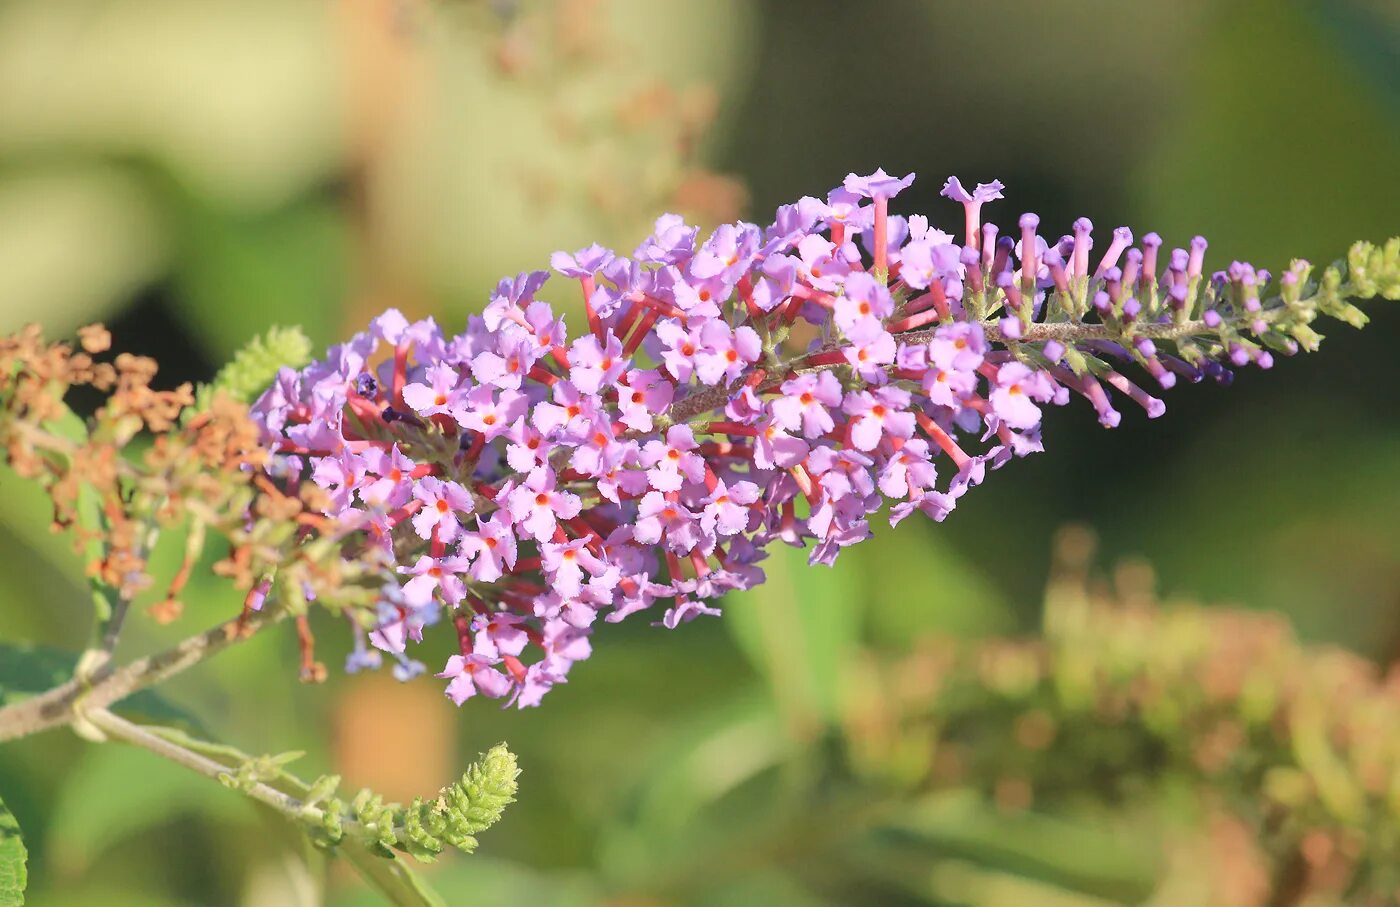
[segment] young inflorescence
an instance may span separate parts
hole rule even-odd
[[[779,209],[772,225],[725,224],[704,240],[677,216],[665,215],[629,259],[598,246],[552,256],[552,267],[581,288],[587,331],[571,341],[562,316],[538,297],[550,275],[535,271],[504,280],[464,332],[449,337],[431,319],[410,323],[394,309],[302,371],[284,369],[252,409],[276,458],[269,470],[294,490],[310,479],[330,500],[326,514],[362,530],[366,545],[396,564],[367,635],[349,659],[348,669],[377,665],[387,651],[405,678],[424,670],[405,650],[430,624],[451,623],[461,646],[439,675],[457,704],[478,693],[531,706],[589,652],[592,626],[653,608],[667,627],[716,611],[707,602],[762,581],[763,548],[774,540],[811,547],[811,562],[831,564],[842,548],[869,537],[868,519],[887,504],[894,524],[916,511],[942,521],[968,489],[1013,457],[1041,450],[1041,408],[1082,395],[1110,428],[1121,420],[1114,399],[1126,398],[1156,418],[1164,404],[1123,370],[1136,364],[1157,389],[1208,377],[1227,383],[1232,369],[1317,346],[1311,323],[1320,312],[1361,324],[1348,295],[1400,297],[1400,240],[1380,249],[1359,243],[1346,268],[1331,267],[1315,285],[1304,261],[1276,277],[1241,262],[1213,274],[1204,270],[1204,238],[1167,253],[1160,237],[1119,228],[1096,255],[1089,221],[1047,241],[1031,213],[1007,236],[980,220],[981,207],[1002,195],[997,181],[969,191],[951,177],[942,192],[966,209],[962,242],[918,216],[890,216],[888,201],[912,182],[880,172],[850,176],[823,201],[809,197]]]

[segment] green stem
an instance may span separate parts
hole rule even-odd
[[[116,715],[103,707],[83,712],[86,721],[109,736],[146,749],[168,760],[215,780],[228,776],[236,768],[224,764]],[[319,822],[323,816],[322,811],[262,782],[240,787],[250,796],[292,819]]]

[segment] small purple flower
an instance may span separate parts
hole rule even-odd
[[[959,322],[940,326],[929,343],[929,361],[940,368],[964,372],[972,372],[982,364],[986,350],[986,340],[981,325],[968,322]]]
[[[704,345],[695,357],[696,375],[702,383],[709,385],[719,384],[722,378],[725,383],[732,383],[753,363],[759,359],[762,353],[762,346],[758,335],[752,328],[745,325],[733,330],[722,321],[713,320],[705,323],[701,330],[700,339]]]
[[[641,463],[647,470],[647,479],[652,488],[662,492],[679,491],[685,481],[696,482],[704,481],[705,461],[693,451],[699,446],[689,425],[679,424],[668,429],[664,440],[654,439],[642,446]]]
[[[419,537],[426,540],[432,538],[435,530],[440,541],[450,543],[456,539],[462,529],[456,515],[472,513],[474,503],[470,492],[458,483],[427,476],[418,481],[413,492],[414,499],[422,502],[422,506],[412,519],[412,524]]]
[[[466,655],[454,655],[450,657],[443,671],[434,676],[451,679],[446,689],[446,695],[458,706],[479,692],[491,698],[501,698],[511,690],[512,681],[494,667],[499,660],[474,653]]]
[[[949,176],[939,194],[964,205],[971,204],[983,204],[987,202],[1003,198],[1002,192],[1006,188],[999,180],[995,180],[990,183],[979,183],[973,192],[969,193],[962,185],[959,179],[955,176]]]
[[[487,386],[477,388],[468,393],[457,415],[458,421],[463,427],[482,434],[487,441],[492,441],[507,434],[511,427],[526,411],[529,403],[523,394],[513,390],[498,390]]]
[[[703,532],[708,535],[731,536],[746,530],[753,517],[752,505],[759,500],[762,491],[753,482],[739,481],[730,486],[720,481],[702,502],[704,506],[700,516],[700,525]]]
[[[847,394],[841,410],[851,417],[848,424],[851,443],[858,451],[874,451],[885,437],[905,439],[912,437],[915,423],[915,416],[905,410],[911,400],[908,391],[892,387],[885,387],[872,392],[858,391]]]
[[[833,430],[834,421],[828,409],[839,406],[844,398],[840,383],[830,371],[822,371],[797,376],[783,383],[781,387],[782,395],[771,403],[771,409],[774,417],[785,430],[794,431],[800,427],[804,436],[809,439],[818,438]]]
[[[865,272],[856,272],[846,278],[843,295],[837,297],[834,314],[834,322],[844,332],[849,332],[857,326],[871,319],[879,321],[889,317],[894,309],[894,302],[887,288],[876,281],[873,276]]]
[[[896,347],[895,339],[886,331],[878,320],[872,318],[858,323],[845,335],[849,345],[842,350],[847,362],[866,380],[872,380],[882,374],[884,367],[894,362]]]
[[[416,464],[402,453],[396,443],[388,452],[378,448],[369,448],[360,457],[368,473],[377,477],[363,482],[359,488],[360,499],[368,507],[390,509],[400,507],[413,497],[413,474]]]
[[[430,604],[436,592],[440,592],[444,603],[455,608],[466,596],[466,587],[459,575],[467,571],[469,565],[467,559],[459,557],[434,558],[429,555],[421,555],[413,566],[401,568],[399,572],[413,576],[403,587],[402,592],[405,601],[415,607],[424,607]]]
[[[915,176],[912,172],[901,178],[895,178],[886,173],[883,168],[879,168],[870,176],[860,176],[850,172],[845,178],[843,185],[848,192],[867,198],[891,198],[913,183]]]
[[[761,469],[771,469],[775,467],[785,469],[798,465],[807,455],[810,449],[806,442],[789,434],[775,419],[761,425],[755,439],[754,462]]]
[[[1012,428],[1020,430],[1030,429],[1039,424],[1041,414],[1035,400],[1048,401],[1053,393],[1042,373],[1033,372],[1025,366],[1016,362],[1009,362],[997,370],[996,385],[989,396],[994,412]]]
[[[557,490],[554,472],[545,466],[531,471],[524,483],[509,493],[506,507],[511,519],[538,543],[552,539],[559,519],[571,519],[579,514],[582,505],[578,495]]]
[[[468,573],[475,581],[489,583],[500,579],[506,571],[514,569],[517,559],[517,537],[511,526],[509,515],[504,511],[498,511],[486,520],[478,519],[477,529],[463,534],[459,543],[463,555],[473,559]]]
[[[618,421],[632,431],[649,432],[653,427],[653,417],[664,412],[671,404],[674,397],[674,386],[655,371],[635,369],[627,373],[625,385],[619,388],[619,411]]]
[[[652,491],[644,495],[639,504],[634,530],[636,540],[649,545],[659,544],[676,553],[687,553],[700,542],[699,524],[694,513],[677,501],[671,501],[660,491]]]
[[[403,389],[403,400],[421,416],[452,415],[464,404],[470,383],[464,383],[459,372],[447,364],[437,364],[427,370],[427,384],[417,382],[406,385]]]
[[[615,253],[595,243],[572,254],[561,251],[552,254],[550,260],[551,267],[564,276],[574,278],[592,278],[615,258]]]
[[[488,657],[521,656],[528,641],[528,634],[523,628],[525,624],[525,617],[505,612],[498,611],[487,615],[477,615],[472,624],[474,643],[474,652]]]
[[[603,389],[615,384],[628,365],[628,359],[623,356],[622,342],[609,330],[604,344],[591,335],[582,337],[574,343],[569,352],[570,369],[569,380],[584,394],[597,394]]]

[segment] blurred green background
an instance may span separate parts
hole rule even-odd
[[[99,318],[112,324],[118,347],[159,357],[163,383],[208,378],[223,358],[272,323],[300,323],[320,346],[345,336],[388,304],[458,326],[499,278],[595,240],[629,251],[657,214],[675,208],[708,225],[737,215],[766,224],[775,205],[835,186],[847,171],[919,172],[898,208],[953,228],[962,213],[935,194],[947,174],[1009,185],[990,215],[1003,222],[1034,209],[1053,232],[1082,215],[1182,243],[1203,232],[1216,262],[1245,257],[1276,270],[1294,256],[1325,264],[1354,241],[1400,234],[1400,7],[1385,0],[1079,0],[1074,3],[784,0],[12,0],[0,4],[0,332],[39,320],[52,336]],[[1233,388],[1181,387],[1157,424],[1129,411],[1117,431],[1100,430],[1087,406],[1052,413],[1045,454],[1013,464],[969,497],[943,526],[910,522],[818,573],[779,551],[768,586],[728,604],[730,615],[668,632],[639,621],[599,633],[596,654],[534,712],[451,708],[433,680],[402,686],[381,675],[296,684],[294,638],[273,632],[180,678],[167,692],[216,735],[253,752],[307,749],[307,763],[403,798],[437,789],[474,753],[507,739],[523,764],[521,800],[483,840],[482,853],[429,870],[450,903],[606,904],[1113,903],[1036,881],[990,852],[928,848],[897,893],[867,863],[824,856],[841,821],[816,794],[851,695],[843,665],[908,650],[930,633],[965,637],[1034,632],[1053,530],[1069,520],[1096,527],[1108,558],[1145,554],[1167,591],[1282,611],[1308,640],[1343,644],[1386,666],[1400,657],[1399,313],[1377,306],[1367,331],[1334,326],[1319,355],[1240,375]],[[235,795],[138,753],[55,734],[0,747],[0,787],[30,840],[33,905],[287,905],[320,903],[322,879],[287,851],[279,831]],[[85,590],[66,540],[48,534],[44,497],[0,473],[0,637],[78,649],[88,634]],[[123,651],[147,651],[232,614],[238,597],[207,576],[192,581],[186,617],[173,628],[135,620]],[[346,907],[374,901],[337,869],[323,897]],[[347,634],[318,624],[322,658],[338,665]],[[1090,843],[1110,876],[1136,859]],[[1044,831],[1046,859],[1085,840]]]

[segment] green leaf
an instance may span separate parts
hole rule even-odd
[[[0,907],[21,907],[24,903],[24,892],[27,882],[27,854],[20,832],[19,825],[2,800],[0,800]]]
[[[383,856],[370,851],[367,847],[354,840],[345,840],[335,851],[348,860],[368,885],[380,892],[388,902],[396,907],[446,907],[446,901],[411,868],[406,861],[397,855]]]
[[[298,328],[271,327],[265,334],[257,336],[235,354],[234,358],[220,370],[213,381],[198,388],[195,409],[201,411],[207,409],[214,394],[223,392],[244,403],[251,403],[264,388],[271,384],[282,367],[301,368],[311,359],[312,343]]]
[[[347,234],[334,202],[314,197],[259,216],[239,216],[207,206],[193,198],[179,212],[187,247],[176,272],[178,316],[193,330],[204,349],[217,360],[228,360],[271,323],[294,321],[301,325],[316,348],[323,348],[341,334]]]
[[[580,870],[545,870],[520,863],[480,856],[444,865],[433,874],[433,885],[455,904],[538,904],[553,907],[591,907],[616,901],[603,894],[595,874]],[[343,892],[331,902],[336,907],[382,907],[383,900],[370,890],[361,888]]]
[[[0,707],[48,690],[72,678],[79,655],[65,650],[28,643],[13,643],[0,641]],[[198,731],[203,727],[196,716],[165,698],[155,690],[145,689],[136,692],[121,700],[115,711],[162,723],[172,723]]]
[[[52,813],[48,835],[55,861],[68,869],[78,870],[92,863],[103,851],[121,841],[147,829],[167,823],[179,815],[197,814],[213,822],[247,826],[254,814],[249,803],[206,778],[177,766],[163,764],[148,752],[127,746],[95,746],[87,749],[59,794]]]
[[[1081,893],[1136,903],[1150,894],[1158,873],[1156,842],[1108,828],[1034,812],[1004,814],[970,791],[952,791],[916,800],[883,827],[886,834],[912,844],[925,860],[931,848],[939,856],[959,859]]]
[[[7,238],[0,251],[0,333],[7,333],[31,322],[40,322],[52,336],[113,312],[143,286],[158,278],[171,252],[159,210],[136,175],[116,165],[75,163],[97,159],[88,155],[72,156],[53,154],[42,167],[7,166],[0,180],[0,234]],[[6,107],[9,123],[20,123]]]
[[[839,718],[844,691],[843,670],[858,644],[864,598],[857,573],[841,565],[834,569],[807,565],[805,551],[777,545],[764,565],[767,581],[756,588],[727,597],[725,610],[727,627],[770,686],[775,701],[789,731],[800,740],[810,738]]]

